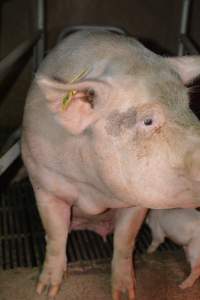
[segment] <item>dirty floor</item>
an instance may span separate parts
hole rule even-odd
[[[200,280],[191,288],[184,291],[180,290],[178,285],[187,275],[189,271],[189,267],[185,260],[182,250],[174,252],[158,252],[154,254],[138,256],[135,263],[137,280],[137,300],[187,300],[200,300]],[[92,263],[77,264],[69,267],[68,277],[63,284],[60,292],[55,300],[111,300],[110,281],[110,265],[108,262],[102,263]],[[0,300],[43,300],[48,298],[46,294],[40,296],[36,295],[34,290],[36,281],[38,274],[38,269],[21,268],[12,270],[0,271]]]

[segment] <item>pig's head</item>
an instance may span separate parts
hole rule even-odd
[[[74,139],[86,139],[88,147],[81,150],[84,158],[84,151],[90,151],[96,173],[96,181],[100,183],[126,206],[137,205],[150,208],[194,207],[200,205],[200,123],[189,107],[188,89],[185,85],[196,77],[200,72],[200,57],[164,58],[156,55],[147,50],[143,50],[142,56],[132,57],[117,57],[111,60],[103,61],[100,71],[96,71],[94,65],[91,73],[87,74],[85,78],[75,83],[71,84],[41,76],[37,77],[38,83],[46,96],[50,109],[55,115],[56,119]],[[61,102],[67,91],[75,91],[67,108],[62,110]],[[95,183],[95,178],[90,179]]]

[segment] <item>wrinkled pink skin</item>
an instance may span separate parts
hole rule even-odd
[[[200,70],[200,57],[166,59],[153,54],[134,39],[106,33],[93,33],[81,32],[71,36],[64,41],[46,58],[41,66],[30,90],[26,103],[23,123],[22,146],[23,159],[33,186],[39,211],[47,236],[46,257],[37,288],[39,294],[49,286],[49,296],[55,296],[59,290],[63,275],[67,267],[67,260],[65,253],[68,234],[71,228],[89,227],[104,236],[114,228],[114,253],[112,263],[112,282],[113,300],[121,300],[121,292],[127,292],[130,300],[135,299],[135,279],[132,261],[132,254],[137,234],[146,214],[148,208],[199,207],[200,191],[200,172],[199,168],[200,130],[199,122],[190,110],[187,92],[184,83],[197,76]],[[71,90],[77,91],[66,110],[62,110],[62,98]],[[72,84],[72,79],[85,70],[85,76]],[[108,225],[103,230],[102,222]]]
[[[187,258],[190,263],[191,269],[191,274],[178,286],[182,289],[188,288],[193,286],[194,282],[200,277],[200,214],[197,210],[193,209],[172,209],[168,210],[151,210],[147,218],[147,223],[151,229],[152,233],[152,242],[148,249],[148,253],[154,252],[164,240],[167,237],[176,243],[184,247],[184,250]]]
[[[89,230],[93,231],[97,233],[102,237],[105,242],[107,238],[107,235],[113,232],[114,228],[114,223],[116,212],[113,210],[109,210],[105,212],[102,214],[91,216],[86,217],[81,214],[76,215],[76,212],[73,210],[72,214],[77,216],[75,217],[77,218],[72,218],[71,224],[70,226],[70,230]]]

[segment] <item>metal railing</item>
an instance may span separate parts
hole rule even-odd
[[[38,42],[41,37],[41,31],[37,32],[33,38],[29,40],[27,40],[21,44],[16,48],[8,55],[3,59],[1,60],[0,65],[0,82],[6,79],[6,78],[10,73],[16,65],[20,65],[21,60],[30,52],[29,58],[32,53],[31,52],[35,46]]]
[[[44,0],[37,0],[37,16],[36,33],[32,38],[25,41],[18,46],[0,62],[0,83],[6,80],[8,76],[12,73],[15,68],[19,67],[21,72],[23,70],[24,66],[21,61],[28,60],[33,55],[34,63],[33,68],[33,72],[35,72],[40,63],[43,58],[44,54]],[[18,128],[10,135],[0,152],[3,153],[0,158],[0,177],[7,169],[16,159],[20,154],[20,128]]]

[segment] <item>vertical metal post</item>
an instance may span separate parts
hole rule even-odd
[[[33,64],[34,72],[36,71],[44,56],[45,45],[45,41],[44,24],[44,5],[44,0],[37,0],[37,11],[36,22],[36,26],[37,30],[41,32],[41,38],[39,39],[37,44],[34,49],[34,55],[33,53],[34,60]]]
[[[186,34],[188,29],[188,21],[189,13],[191,2],[191,0],[183,0],[182,9],[181,21],[180,30],[180,35],[182,34]],[[179,54],[180,56],[184,54],[184,47],[181,41],[179,40],[178,56]]]

